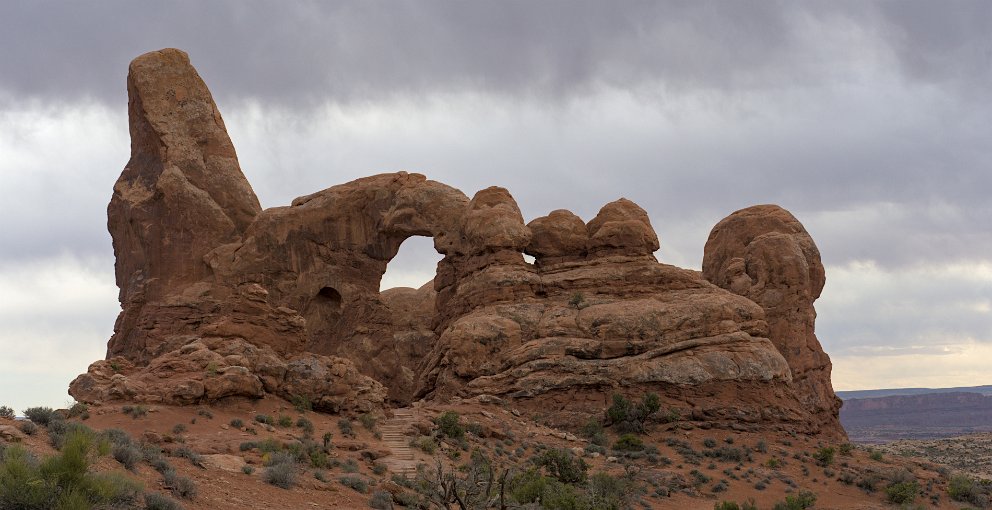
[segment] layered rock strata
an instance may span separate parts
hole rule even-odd
[[[736,213],[716,226],[707,243],[703,274],[659,263],[654,255],[661,245],[645,210],[625,198],[606,204],[589,223],[563,209],[527,223],[507,189],[488,187],[470,198],[458,190],[410,172],[371,176],[298,198],[289,206],[262,210],[244,176],[211,95],[182,51],[164,50],[141,56],[132,63],[128,80],[133,155],[117,184],[107,215],[115,250],[122,311],[104,361],[99,361],[71,384],[70,393],[83,402],[127,400],[194,404],[234,396],[306,397],[321,409],[350,412],[419,399],[479,398],[508,400],[562,423],[601,410],[611,394],[656,392],[685,418],[747,428],[774,427],[842,435],[829,379],[830,363],[813,334],[813,302],[824,285],[817,248],[798,222],[782,209],[763,205]],[[423,288],[378,291],[382,276],[404,239],[428,235],[442,256],[435,279]]]

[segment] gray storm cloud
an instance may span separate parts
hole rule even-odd
[[[43,1],[6,4],[3,17],[0,87],[14,97],[33,96],[57,100],[88,98],[119,104],[126,65],[137,53],[174,45],[190,52],[217,94],[297,105],[327,101],[369,100],[393,95],[468,90],[514,95],[569,96],[602,84],[630,87],[657,81],[676,89],[738,91],[751,89],[808,86],[827,80],[844,80],[850,57],[840,45],[858,43],[860,52],[892,54],[907,79],[966,87],[987,81],[990,75],[990,25],[992,5],[982,1],[832,2],[828,3],[762,2],[551,1],[545,2],[367,2],[191,1],[141,3],[118,0],[93,3]]]

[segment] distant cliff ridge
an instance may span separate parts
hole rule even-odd
[[[841,410],[840,419],[853,442],[885,442],[903,439],[925,439],[956,436],[969,433],[992,431],[992,396],[967,392],[947,392],[913,395],[894,395],[875,398],[848,399]]]
[[[918,395],[942,393],[954,393],[959,392],[972,393],[976,393],[984,395],[992,395],[992,385],[984,385],[980,386],[939,388],[902,388],[865,390],[837,391],[836,395],[843,400],[873,398],[902,395]]]

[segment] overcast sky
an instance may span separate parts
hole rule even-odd
[[[507,187],[528,220],[563,207],[589,221],[603,204],[624,196],[646,208],[662,242],[658,260],[698,270],[708,229],[731,212],[753,204],[777,203],[793,212],[814,236],[826,263],[827,285],[817,304],[819,338],[834,361],[835,389],[992,384],[992,100],[992,2],[568,2],[130,2],[5,2],[0,9],[0,374],[0,405],[64,405],[69,380],[103,355],[119,308],[105,211],[114,184],[129,156],[125,79],[129,60],[147,51],[173,46],[186,50],[218,101],[247,176],[265,208],[289,203],[293,198],[365,175],[402,170],[419,172],[471,194],[491,184]],[[390,266],[387,285],[417,286],[432,278],[437,257],[428,241],[409,239]]]

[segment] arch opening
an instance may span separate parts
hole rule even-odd
[[[379,292],[395,288],[409,288],[418,289],[435,278],[437,271],[437,263],[444,257],[434,249],[433,238],[424,236],[413,236],[402,242],[396,254],[387,264],[386,270],[380,279]]]

